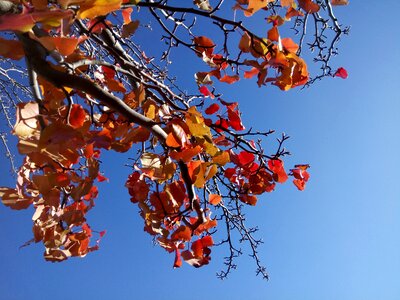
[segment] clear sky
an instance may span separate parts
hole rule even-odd
[[[269,282],[255,276],[253,261],[244,255],[238,262],[238,268],[227,280],[221,281],[214,276],[222,266],[223,249],[213,249],[212,264],[196,270],[185,263],[181,269],[172,269],[173,257],[159,247],[154,247],[148,235],[143,232],[143,224],[123,185],[130,170],[123,166],[127,156],[117,160],[112,152],[103,157],[103,168],[111,182],[107,184],[100,184],[101,194],[96,207],[89,213],[89,223],[97,230],[107,229],[100,250],[82,259],[74,259],[58,264],[44,262],[42,245],[35,245],[18,250],[19,246],[31,238],[31,210],[16,212],[0,205],[0,299],[163,299],[196,299],[345,300],[400,300],[400,186],[399,182],[400,159],[400,105],[399,86],[400,48],[398,18],[400,4],[397,0],[375,1],[360,1],[352,0],[350,6],[336,9],[342,23],[351,25],[351,34],[340,43],[341,55],[335,59],[335,63],[346,68],[350,75],[346,81],[339,78],[325,80],[308,89],[284,93],[273,87],[258,89],[254,81],[243,81],[225,89],[225,99],[239,101],[245,125],[261,128],[274,128],[278,132],[285,132],[292,137],[286,145],[294,155],[286,160],[288,165],[306,162],[311,164],[311,179],[305,191],[300,193],[290,184],[279,186],[275,192],[263,196],[256,207],[247,208],[247,216],[250,224],[260,226],[259,236],[266,242],[260,248],[260,255],[270,274]],[[4,156],[0,156],[1,175],[0,186],[11,186],[15,183],[7,174],[8,165]]]

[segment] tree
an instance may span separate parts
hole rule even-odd
[[[262,242],[254,237],[255,228],[247,228],[242,210],[245,205],[256,205],[257,197],[266,192],[271,192],[291,176],[296,187],[302,191],[309,178],[308,164],[295,165],[288,173],[282,158],[289,153],[284,147],[285,135],[279,137],[276,150],[264,150],[261,140],[272,135],[273,131],[264,132],[244,128],[237,102],[224,100],[218,92],[219,83],[232,84],[242,78],[257,78],[257,86],[274,85],[283,90],[309,85],[326,76],[347,78],[346,69],[338,68],[335,72],[330,65],[331,57],[337,53],[336,43],[348,29],[343,29],[333,13],[332,6],[348,4],[346,0],[236,0],[233,8],[223,1],[195,0],[184,5],[179,1],[123,0],[34,0],[30,1],[8,0],[0,1],[1,65],[2,112],[18,141],[18,152],[24,156],[23,165],[16,171],[17,183],[15,188],[0,188],[0,194],[3,204],[13,209],[23,209],[33,206],[33,239],[26,244],[42,242],[45,248],[45,260],[56,262],[75,256],[81,257],[99,248],[99,241],[105,232],[94,232],[86,222],[86,214],[93,208],[98,192],[95,183],[107,180],[100,171],[101,150],[133,151],[132,173],[125,183],[133,202],[139,207],[145,230],[167,251],[175,254],[174,267],[180,267],[183,260],[196,268],[209,263],[216,230],[226,231],[218,244],[227,245],[226,269],[218,275],[224,279],[235,266],[233,259],[241,254],[232,232],[239,236],[239,242],[247,242],[257,266],[257,272],[267,279],[267,274],[257,255],[257,247]],[[186,92],[168,72],[171,54],[177,46],[195,54],[208,70],[194,72],[198,91]],[[160,60],[153,56],[155,49],[143,49],[142,44],[148,43],[137,38],[136,30],[149,32],[153,27],[165,45]],[[306,46],[316,52],[314,61],[320,64],[321,73],[310,77],[304,60],[300,56]],[[1,137],[13,169],[15,169],[11,150],[3,133]],[[250,29],[245,23],[253,17],[264,30]],[[306,34],[310,22],[315,29],[311,37]],[[297,42],[290,37],[284,37],[283,32],[289,32]],[[158,48],[159,42],[151,42],[153,48]],[[151,18],[156,25],[148,23]]]

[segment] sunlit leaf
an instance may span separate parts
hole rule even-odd
[[[217,205],[221,202],[222,198],[220,195],[214,194],[210,194],[209,197],[209,203],[213,205]]]
[[[78,13],[78,17],[82,19],[86,18],[90,19],[94,18],[98,16],[103,16],[120,8],[122,1],[123,0],[87,0],[80,4],[80,8]]]
[[[320,6],[316,3],[311,0],[298,0],[299,6],[301,8],[306,12],[309,13],[315,13],[319,11],[320,10]]]

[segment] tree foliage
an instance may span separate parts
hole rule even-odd
[[[235,267],[234,258],[242,253],[237,242],[248,243],[259,274],[268,276],[257,255],[257,246],[262,242],[254,237],[255,228],[247,228],[242,210],[245,205],[255,206],[259,196],[272,191],[290,177],[297,188],[302,191],[310,177],[307,164],[299,164],[288,170],[284,165],[283,157],[289,153],[283,146],[287,136],[281,135],[275,149],[263,149],[262,140],[274,133],[245,129],[237,102],[222,98],[217,89],[221,83],[232,84],[242,79],[255,78],[258,86],[274,85],[284,91],[301,86],[306,86],[321,78],[329,76],[348,77],[345,68],[331,69],[331,57],[337,53],[336,43],[348,29],[341,27],[333,13],[332,6],[348,4],[346,0],[237,0],[232,3],[208,0],[181,1],[121,0],[33,0],[29,1],[9,0],[0,2],[0,42],[1,68],[2,114],[18,140],[18,152],[24,156],[23,164],[16,172],[16,188],[0,187],[0,194],[3,204],[13,209],[34,208],[32,242],[43,243],[45,260],[56,262],[75,256],[82,257],[99,248],[99,242],[104,233],[93,231],[86,221],[87,214],[93,207],[98,194],[97,183],[107,180],[100,170],[101,151],[131,152],[133,157],[132,171],[125,183],[131,202],[138,206],[144,222],[144,228],[164,250],[175,254],[174,267],[180,267],[183,261],[195,267],[206,265],[211,261],[211,250],[216,244],[227,246],[226,268],[219,275],[223,278]],[[186,92],[168,72],[173,51],[178,46],[194,54],[193,59],[203,63],[203,70],[190,69],[199,90]],[[310,76],[305,60],[300,55],[309,47],[315,54],[314,61],[321,65],[321,73]],[[137,39],[137,31],[150,33],[153,28],[161,34],[162,43]],[[2,142],[15,170],[11,150],[2,132]],[[156,50],[161,44],[165,45],[159,58]],[[256,23],[258,27],[251,29],[246,23]],[[217,231],[221,234],[217,242],[214,237]],[[306,30],[314,30],[309,37]],[[147,43],[153,48],[143,49]]]

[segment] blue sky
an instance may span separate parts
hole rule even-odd
[[[275,192],[262,197],[257,206],[246,209],[248,222],[260,228],[259,235],[265,242],[260,249],[260,255],[270,274],[270,281],[255,277],[253,261],[245,255],[238,260],[238,269],[225,281],[218,280],[214,275],[221,268],[224,249],[214,249],[212,263],[200,269],[194,269],[187,265],[177,270],[172,269],[173,257],[158,247],[153,246],[150,238],[143,231],[142,221],[123,186],[130,169],[123,166],[127,156],[116,159],[113,153],[105,154],[103,168],[111,183],[100,185],[101,195],[89,217],[90,225],[99,230],[106,229],[107,233],[101,244],[101,249],[83,259],[72,259],[60,264],[46,263],[42,257],[43,247],[35,245],[19,250],[19,246],[31,238],[31,210],[16,212],[0,205],[0,267],[0,299],[145,299],[168,299],[172,298],[215,299],[327,300],[331,299],[350,300],[400,299],[400,186],[398,182],[400,163],[400,100],[398,89],[400,58],[399,28],[397,20],[400,2],[394,0],[380,1],[352,1],[350,6],[336,9],[342,23],[351,25],[351,34],[340,43],[341,54],[333,62],[348,69],[349,79],[327,79],[308,89],[284,93],[273,87],[258,89],[254,81],[242,81],[225,89],[224,99],[239,101],[245,125],[285,132],[292,137],[287,144],[293,155],[285,161],[289,165],[306,162],[311,164],[311,179],[305,191],[300,193],[290,184],[279,186]],[[13,180],[7,176],[8,165],[4,156],[0,156],[2,171],[0,186],[13,186]]]

